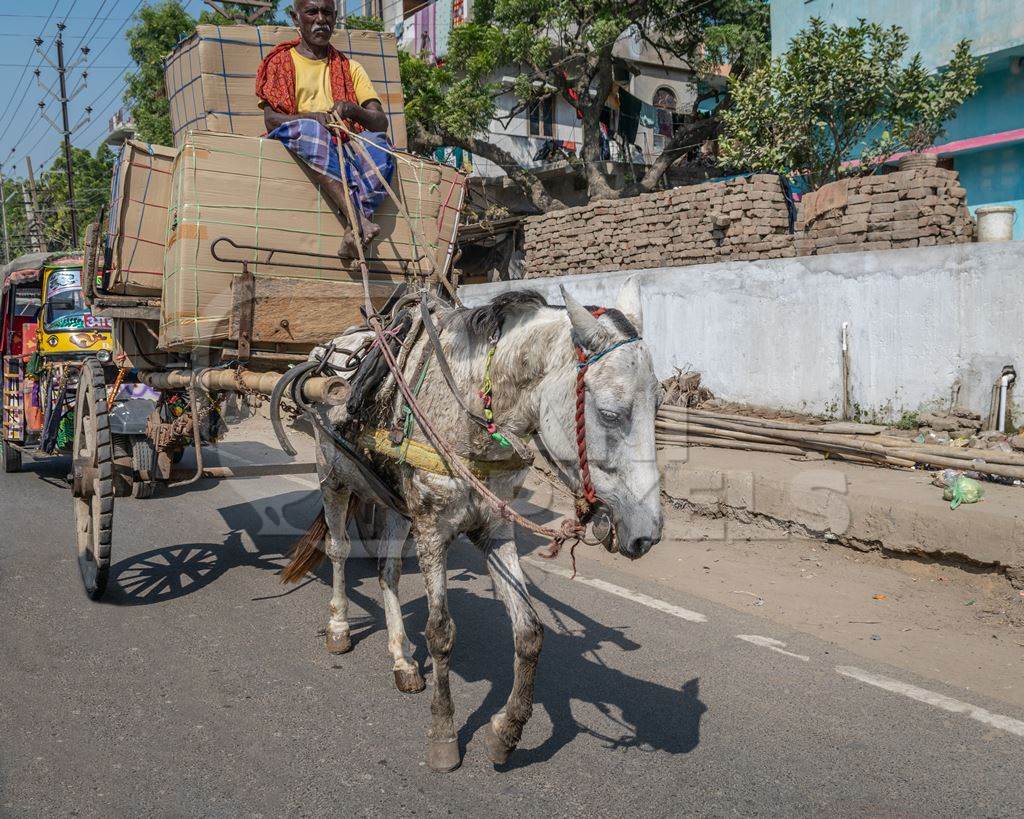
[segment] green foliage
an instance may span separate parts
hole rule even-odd
[[[770,5],[768,0],[721,0],[709,12],[703,26],[704,55],[698,66],[707,73],[719,65],[730,65],[732,76],[742,76],[766,63],[770,57]]]
[[[354,30],[384,31],[384,23],[379,17],[358,15],[350,15],[346,17],[344,28]]]
[[[970,56],[968,41],[960,42],[946,71],[929,76],[918,54],[906,60],[908,37],[898,26],[887,28],[861,20],[853,27],[826,26],[820,19],[815,19],[792,40],[786,54],[740,78],[730,80],[731,108],[723,114],[723,135],[719,142],[722,160],[733,169],[804,175],[813,188],[849,173],[872,168],[898,149],[929,145],[941,132],[942,122],[954,115],[960,103],[976,91],[980,61]],[[859,154],[863,163],[861,169],[843,165]]]
[[[272,7],[266,12],[260,15],[254,20],[253,25],[271,25],[279,22],[284,25],[291,25],[287,13],[279,17],[277,9],[280,0],[272,0]],[[230,25],[235,22],[235,18],[229,18],[208,8],[208,10],[201,11],[198,22],[202,24]],[[245,19],[244,15],[253,9],[224,0],[219,4],[228,12],[238,12],[242,15],[241,19]]]
[[[894,424],[895,428],[903,430],[916,430],[921,426],[918,412],[914,411],[904,411],[898,421]]]
[[[145,141],[169,146],[173,139],[169,116],[169,107],[164,85],[163,60],[177,42],[194,31],[196,22],[186,11],[179,0],[161,0],[155,4],[142,6],[134,16],[135,24],[126,31],[129,48],[129,55],[138,67],[136,71],[127,73],[125,98],[137,127],[137,137]]]
[[[82,246],[85,230],[89,222],[95,221],[101,208],[109,204],[111,180],[115,154],[106,146],[101,146],[95,154],[80,148],[72,148],[72,155],[75,189],[75,206],[80,234],[72,239],[68,186],[63,154],[39,176],[37,191],[37,200],[43,217],[44,237],[48,247],[56,251]]]

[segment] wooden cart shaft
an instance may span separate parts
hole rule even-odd
[[[235,370],[218,369],[201,371],[197,382],[206,390],[239,392],[250,391],[269,396],[284,374],[272,372],[259,373],[246,371],[239,374]],[[349,383],[342,378],[334,377],[312,377],[303,382],[303,396],[307,401],[338,405],[346,402],[349,394]],[[193,370],[171,370],[155,372],[138,372],[138,380],[157,390],[187,389],[192,385]]]

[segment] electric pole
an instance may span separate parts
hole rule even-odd
[[[2,215],[2,223],[4,250],[4,258],[5,264],[10,262],[10,249],[6,205],[6,193],[3,174],[3,167],[0,163],[0,215]]]
[[[81,84],[69,94],[67,88],[67,74],[77,68],[88,56],[90,48],[83,46],[81,55],[70,65],[65,64],[64,55],[63,30],[67,27],[60,21],[57,25],[58,32],[56,37],[57,63],[53,63],[41,47],[43,42],[41,38],[35,38],[36,50],[47,63],[58,72],[59,96],[54,95],[51,90],[42,85],[40,78],[40,69],[34,70],[37,81],[46,93],[61,104],[62,127],[57,125],[45,112],[46,104],[43,100],[39,102],[41,117],[47,120],[54,129],[63,136],[63,143],[68,189],[68,205],[70,213],[71,243],[73,247],[78,241],[78,223],[74,192],[73,164],[71,148],[71,135],[90,120],[91,107],[85,107],[85,117],[73,129],[69,124],[68,104],[86,87],[88,73],[83,71]]]
[[[38,207],[37,194],[31,157],[26,155],[26,162],[28,183],[27,188],[28,194],[26,202],[26,217],[33,250],[40,252],[44,250],[44,232],[38,220]]]
[[[67,104],[66,73],[64,58],[62,33],[64,26],[61,22],[58,26],[58,33],[56,41],[60,95],[62,114],[64,151],[68,189],[72,241],[73,245],[77,243],[78,233],[74,193],[73,172],[73,166],[71,150],[69,121]]]

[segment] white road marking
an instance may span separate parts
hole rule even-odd
[[[840,674],[891,692],[901,694],[910,698],[942,709],[952,713],[963,714],[981,723],[1024,737],[1024,722],[1007,716],[992,713],[980,707],[890,678],[854,667],[840,666],[834,669]]]
[[[764,647],[781,654],[802,660],[808,662],[810,658],[804,655],[798,654],[785,650],[786,643],[773,638],[757,635],[742,635],[736,635],[737,638],[758,646]]]
[[[674,605],[642,593],[633,591],[617,585],[595,578],[586,577],[578,574],[573,579],[572,572],[542,559],[524,558],[524,562],[547,573],[557,575],[632,601],[648,607],[690,622],[703,623],[707,621],[707,617],[703,614]]]

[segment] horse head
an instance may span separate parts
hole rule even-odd
[[[616,307],[602,311],[585,308],[562,288],[572,339],[588,363],[584,373],[586,451],[593,488],[610,515],[619,553],[637,560],[661,539],[663,521],[655,443],[655,415],[663,392],[654,372],[651,355],[642,338],[642,312],[638,285],[632,278],[622,287]],[[576,411],[577,367],[573,367],[571,382],[563,376],[552,390],[560,395],[543,402],[539,434],[546,450],[561,464],[570,475],[579,473],[579,450],[575,435],[566,436],[566,430],[577,430]],[[565,388],[572,389],[572,398],[566,401]]]

